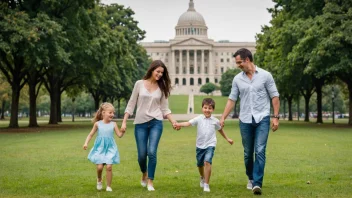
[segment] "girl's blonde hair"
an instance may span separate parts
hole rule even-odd
[[[98,110],[95,114],[94,118],[92,120],[93,124],[94,123],[98,121],[103,119],[103,117],[102,112],[108,110],[108,109],[112,109],[114,112],[115,110],[114,106],[111,103],[105,102],[101,104]]]

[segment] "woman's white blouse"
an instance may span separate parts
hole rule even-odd
[[[139,124],[147,122],[155,118],[155,119],[159,120],[163,120],[164,116],[165,116],[171,113],[171,111],[168,106],[168,99],[164,95],[159,88],[151,93],[145,88],[143,80],[138,80],[135,84],[133,89],[132,94],[125,110],[129,115],[133,115],[134,110],[137,103],[136,115],[133,124]]]

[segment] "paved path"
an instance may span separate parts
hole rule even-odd
[[[187,110],[187,114],[193,114],[194,110],[194,95],[192,91],[189,95],[188,105]]]

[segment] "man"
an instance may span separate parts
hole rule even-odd
[[[248,49],[242,48],[237,51],[233,56],[235,58],[237,66],[243,71],[234,77],[232,84],[231,92],[220,121],[220,125],[224,128],[224,122],[230,112],[233,108],[238,97],[241,97],[239,123],[242,140],[242,144],[244,148],[244,158],[246,173],[248,180],[247,189],[251,189],[255,195],[261,195],[265,163],[265,153],[268,136],[270,128],[270,98],[273,106],[273,116],[271,128],[273,132],[277,130],[279,125],[279,105],[280,107],[279,95],[273,77],[269,72],[254,65],[252,53]]]

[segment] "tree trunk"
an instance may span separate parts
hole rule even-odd
[[[298,96],[297,101],[297,119],[299,122],[300,114],[300,96]]]
[[[322,88],[323,84],[321,79],[318,79],[315,84],[316,85],[317,101],[317,119],[316,123],[321,123],[321,124],[323,123],[322,116]]]
[[[288,110],[289,116],[288,120],[291,121],[293,121],[292,116],[292,102],[293,98],[294,97],[291,96],[287,97],[288,105]]]
[[[349,96],[349,114],[348,125],[352,125],[352,83],[350,83],[348,84]]]
[[[6,101],[4,99],[2,102],[2,106],[1,110],[2,108],[0,120],[4,120],[5,119],[4,115],[5,109],[5,105]]]
[[[284,105],[283,103],[284,109],[283,107],[284,111],[284,116],[283,117],[285,121],[286,117],[286,101],[284,98],[283,101]]]
[[[347,84],[347,87],[349,91],[349,112],[348,125],[352,125],[352,81],[350,75],[347,73],[343,73],[343,75],[339,75],[339,78]]]
[[[93,96],[94,100],[95,110],[96,112],[99,108],[99,103],[100,101],[99,96]]]
[[[118,101],[117,114],[117,118],[120,118],[120,114],[121,116],[120,112],[120,108],[121,104],[120,106],[121,101],[120,97],[117,101]]]
[[[20,87],[19,83],[13,83],[12,86],[12,94],[11,111],[11,115],[10,119],[9,128],[17,128],[19,127],[18,122],[18,114],[19,108],[18,110],[19,105]]]
[[[58,124],[58,109],[57,111],[58,105],[57,105],[59,97],[58,96],[60,92],[57,80],[53,79],[50,79],[51,88],[50,97],[51,102],[50,105],[50,113],[49,124]]]
[[[75,122],[75,109],[76,111],[75,106],[75,98],[72,98],[72,122]]]
[[[310,96],[306,95],[304,95],[305,103],[305,117],[304,121],[307,122],[311,121],[309,119],[309,114],[310,114],[309,110]]]
[[[29,98],[30,102],[29,107],[29,123],[28,127],[37,127],[39,126],[37,122],[36,107],[36,97],[37,99],[36,92],[36,84],[35,80],[32,79],[28,81],[29,91]]]
[[[61,105],[61,93],[60,90],[57,96],[58,97],[57,104],[57,110],[58,116],[57,114],[58,122],[62,122],[62,118]]]

